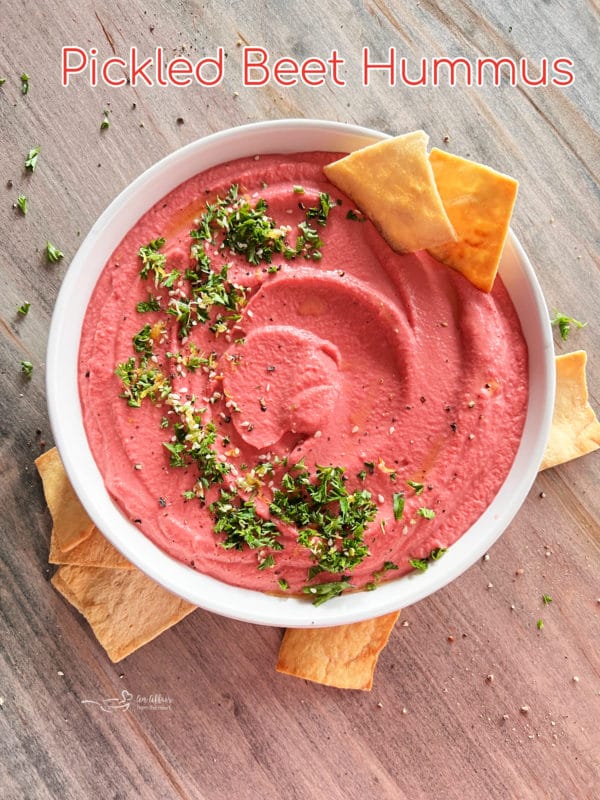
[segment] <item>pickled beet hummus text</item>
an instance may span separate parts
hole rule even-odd
[[[342,193],[325,180],[322,167],[340,156],[328,152],[246,158],[210,169],[182,184],[143,216],[111,256],[99,280],[86,313],[79,355],[79,384],[87,438],[108,490],[125,515],[163,550],[201,572],[233,585],[264,591],[308,595],[317,604],[348,590],[376,588],[380,582],[426,567],[460,537],[490,504],[510,470],[521,438],[528,398],[527,351],[515,310],[500,279],[488,295],[426,254],[397,255]]]

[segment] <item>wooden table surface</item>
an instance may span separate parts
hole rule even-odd
[[[587,349],[591,404],[600,409],[598,194],[598,5],[591,0],[526,3],[459,0],[270,3],[131,0],[124,2],[1,0],[0,104],[1,440],[0,794],[4,798],[348,798],[562,798],[600,798],[599,568],[600,460],[598,453],[540,474],[517,518],[489,554],[454,583],[404,612],[380,660],[372,693],[335,690],[275,673],[274,667],[282,630],[234,622],[200,610],[117,666],[110,663],[81,617],[51,588],[46,560],[51,525],[33,459],[53,442],[46,411],[44,361],[50,317],[60,283],[79,245],[101,211],[122,188],[159,158],[202,135],[245,122],[284,117],[316,117],[361,124],[394,133],[425,127],[435,145],[489,164],[521,180],[513,227],[533,262],[549,306],[590,322],[563,344],[556,336],[556,352]],[[392,45],[415,66],[421,56],[573,58],[575,78],[573,87],[482,86],[391,87],[378,75],[367,89],[359,84],[362,46],[382,61]],[[214,88],[93,88],[79,78],[67,90],[60,86],[61,46],[97,47],[102,58],[125,54],[133,43],[148,55],[161,44],[169,57],[186,54],[195,60],[223,46],[227,54],[224,81]],[[265,46],[271,56],[328,57],[333,47],[346,59],[347,87],[243,88],[241,78],[242,44]],[[107,713],[86,701],[120,696],[125,689],[135,697],[129,711]],[[28,149],[42,145],[35,174],[22,169]],[[45,263],[47,239],[66,253],[58,264]],[[139,698],[161,694],[167,708],[148,709]],[[20,193],[30,200],[26,218],[12,206]],[[19,372],[23,358],[35,365],[29,382]],[[20,319],[15,310],[25,299],[31,302],[30,314]],[[29,94],[20,93],[22,72],[30,74]],[[109,110],[110,129],[99,131],[104,109]],[[542,594],[552,595],[553,603],[543,608]]]

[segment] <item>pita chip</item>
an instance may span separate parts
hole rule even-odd
[[[540,470],[552,467],[584,455],[600,448],[600,424],[589,402],[585,370],[587,358],[586,352],[581,350],[555,357],[556,371],[556,392],[551,432]]]
[[[282,673],[338,688],[368,690],[372,688],[374,670],[380,653],[385,646],[399,616],[399,611],[384,616],[356,623],[336,627],[286,630],[281,644],[276,670]]]
[[[357,206],[375,225],[383,237],[394,250],[401,253],[413,252],[457,239],[442,202],[427,153],[428,136],[422,131],[415,131],[401,136],[381,141],[356,151],[324,167],[325,176],[352,200]]]

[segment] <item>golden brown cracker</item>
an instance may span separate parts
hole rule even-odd
[[[374,670],[380,653],[386,644],[400,612],[394,612],[384,616],[356,623],[336,627],[286,630],[281,644],[276,670],[283,673],[338,688],[368,690],[372,688]]]
[[[54,525],[54,534],[58,545],[61,551],[68,552],[90,536],[94,525],[81,504],[69,482],[60,457],[56,448],[52,448],[37,458],[35,462],[42,481],[46,500]]]
[[[422,131],[415,131],[404,135],[382,141],[354,152],[343,158],[324,167],[327,178],[350,198],[374,224],[391,247],[398,252],[413,252],[457,239],[439,194],[427,153],[428,136]]]
[[[552,424],[549,440],[540,469],[545,469],[579,457],[600,448],[600,424],[589,402],[585,370],[587,358],[586,352],[581,350],[555,357],[556,371],[556,391]]]
[[[52,579],[53,586],[86,618],[99,642],[114,663],[121,660],[178,622],[194,610],[195,606],[172,594],[138,570],[85,567],[73,565],[64,565],[59,568]]]
[[[492,289],[502,254],[518,189],[518,181],[475,162],[433,148],[429,156],[438,189],[445,209],[458,237],[458,241],[444,243],[428,249],[432,256],[461,273],[472,283],[486,293]]]
[[[134,569],[134,567],[102,534],[95,526],[91,533],[84,541],[67,551],[61,550],[53,528],[50,543],[48,562],[52,564],[66,564],[97,567],[129,569]]]

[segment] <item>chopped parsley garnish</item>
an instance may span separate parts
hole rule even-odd
[[[64,253],[57,248],[48,241],[47,240],[46,247],[46,252],[47,260],[51,263],[56,263],[64,257]]]
[[[409,480],[408,479],[407,484],[407,485],[414,489],[416,495],[419,495],[423,493],[424,489],[424,484]]]
[[[358,474],[357,472],[357,478],[362,481],[363,481],[367,478],[366,477],[367,474],[365,470],[361,470]]]
[[[552,604],[553,599],[552,597],[546,594],[542,595],[542,600],[544,605],[549,605],[551,602]]]
[[[26,215],[28,211],[28,201],[25,195],[20,195],[17,199],[16,204],[20,210],[23,215]]]
[[[299,185],[294,185],[293,188],[293,192],[296,194],[304,194],[305,190],[303,186]]]
[[[253,205],[239,194],[239,187],[234,183],[224,199],[218,197],[214,203],[208,203],[194,230],[190,231],[190,235],[197,243],[205,241],[212,245],[216,245],[216,235],[223,234],[220,249],[228,249],[232,252],[243,255],[250,264],[271,263],[273,256],[279,254],[288,259],[303,255],[306,259],[318,260],[322,257],[319,248],[323,244],[316,230],[308,222],[314,219],[321,226],[325,225],[330,210],[334,204],[326,193],[319,194],[319,204],[306,210],[306,221],[299,223],[295,247],[291,247],[286,240],[289,226],[280,226],[267,214],[268,204],[262,197]],[[192,253],[207,260],[206,252],[196,244],[192,249]]]
[[[261,548],[270,548],[278,551],[283,547],[277,538],[280,533],[275,523],[270,520],[266,520],[258,516],[253,502],[249,500],[243,500],[235,494],[221,490],[220,497],[208,507],[215,518],[214,533],[225,535],[225,539],[220,543],[223,548],[242,550],[245,546],[252,549]]]
[[[417,510],[417,514],[423,518],[428,519],[433,519],[436,515],[434,510],[429,508],[422,507]]]
[[[303,592],[314,597],[313,605],[318,606],[339,595],[346,589],[351,588],[352,584],[347,580],[342,579],[338,581],[323,583],[312,586],[307,586],[303,588]]]
[[[262,558],[259,558],[258,569],[263,570],[271,568],[275,566],[275,560],[273,554],[269,554]]]
[[[315,219],[319,225],[324,226],[326,225],[327,219],[330,211],[336,204],[331,199],[328,193],[319,193],[319,201],[317,206],[306,209],[306,220]]]
[[[404,493],[400,492],[401,493],[394,493],[393,498],[393,511],[395,519],[400,519],[403,514],[405,504],[405,500]]]
[[[22,93],[23,95],[27,95],[29,91],[29,84],[30,78],[28,74],[24,72],[21,76],[22,88],[21,87]]]
[[[21,315],[22,316],[26,316],[28,313],[31,305],[29,301],[25,301],[17,308],[17,313]]]
[[[146,358],[142,356],[138,363],[133,357],[126,362],[118,364],[115,373],[121,380],[123,387],[123,391],[120,396],[127,400],[129,407],[140,407],[143,400],[147,397],[153,402],[166,398],[171,391],[171,387],[166,377],[157,369],[153,367],[148,367]]]
[[[137,303],[136,307],[137,313],[142,313],[160,310],[160,304],[158,300],[154,297],[152,293],[149,293],[147,301],[141,301]]]
[[[40,152],[41,148],[42,147],[38,146],[29,150],[27,157],[25,161],[25,169],[26,169],[32,172],[35,170]]]
[[[169,396],[167,402],[178,415],[180,421],[174,424],[173,428],[175,441],[163,442],[163,445],[170,455],[170,464],[174,467],[185,467],[195,461],[199,470],[199,496],[203,497],[202,487],[207,488],[211,485],[221,483],[226,475],[230,472],[231,467],[226,461],[222,461],[214,447],[217,439],[217,431],[213,422],[203,423],[203,409],[195,409],[191,401],[181,404],[175,399]]]
[[[323,257],[319,249],[323,244],[318,234],[317,230],[310,226],[308,222],[302,222],[298,224],[299,233],[296,242],[295,255],[303,255],[306,259],[319,260]]]
[[[439,548],[434,548],[426,559],[418,559],[420,558],[409,559],[410,565],[415,569],[421,571],[427,571],[429,561],[434,561],[438,560],[447,552],[446,548],[437,547]]]
[[[220,248],[228,248],[233,252],[244,255],[249,263],[257,265],[262,262],[270,263],[274,253],[284,253],[287,247],[285,242],[286,228],[280,228],[266,213],[268,207],[265,199],[259,199],[254,207],[238,194],[240,188],[234,183],[224,199],[218,198],[215,203],[206,205],[206,210],[199,220],[198,227],[190,232],[191,237],[199,241],[206,241],[214,245],[214,237],[217,232],[221,232],[225,235]]]
[[[571,326],[574,326],[578,328],[582,328],[586,326],[587,322],[582,322],[572,317],[563,314],[555,310],[555,316],[551,321],[551,325],[558,326],[562,340],[566,341],[571,330]]]
[[[536,625],[536,626],[538,630],[542,630],[544,627],[544,623],[543,619],[538,619]]]
[[[359,489],[350,495],[343,479],[344,471],[342,467],[332,466],[317,466],[314,478],[300,461],[281,477],[281,488],[275,489],[270,507],[271,513],[284,521],[295,525],[298,530],[298,542],[312,553],[315,564],[311,571],[311,577],[321,572],[339,573],[353,568],[362,562],[369,553],[368,547],[364,544],[363,537],[367,525],[374,519],[377,510],[368,491]]]
[[[30,380],[32,373],[33,369],[33,365],[30,361],[22,360],[20,363],[21,371],[26,378]]]
[[[398,570],[399,566],[393,562],[389,561],[386,561],[381,569],[374,572],[372,576],[372,581],[368,583],[365,587],[365,591],[371,591],[377,588],[382,578],[385,573],[391,570]]]
[[[151,241],[146,245],[139,248],[138,254],[142,261],[142,268],[140,271],[140,278],[147,279],[151,271],[153,273],[155,285],[171,288],[180,275],[179,270],[174,270],[168,274],[166,269],[167,259],[166,254],[159,252],[165,243],[165,238],[158,238]]]
[[[281,590],[285,591],[289,590],[289,585],[288,583],[285,579],[281,578],[279,579],[278,580],[278,584]]]
[[[146,324],[139,332],[132,337],[133,347],[135,352],[147,355],[151,355],[153,351],[153,341],[152,334],[153,330],[151,324]]]
[[[100,125],[100,130],[105,130],[109,128],[110,126],[110,121],[108,115],[108,111],[105,110],[103,113],[103,118]]]
[[[373,476],[375,468],[375,463],[370,461],[363,461],[364,464],[367,469],[369,474]]]

